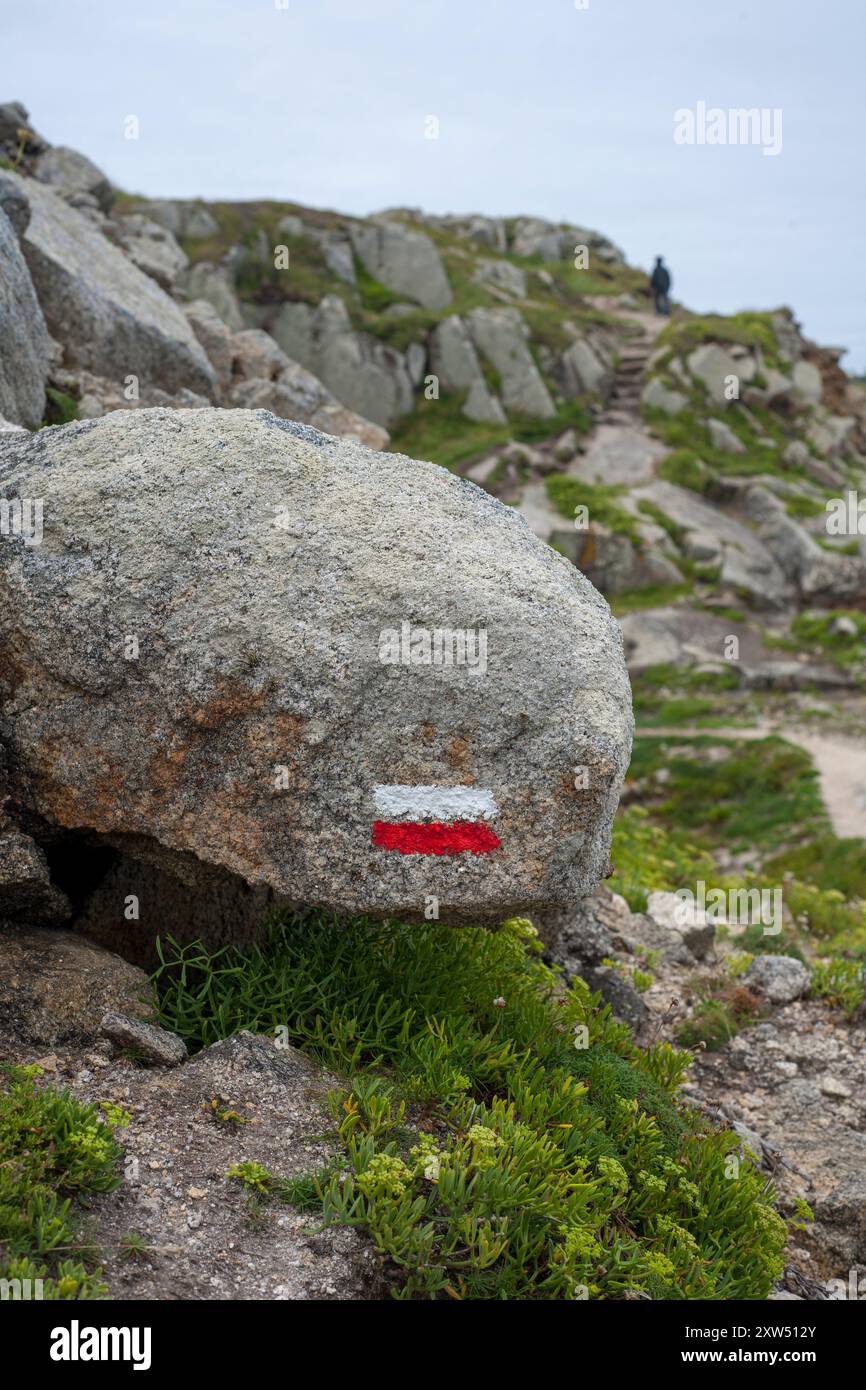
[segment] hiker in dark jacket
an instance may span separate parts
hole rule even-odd
[[[670,306],[668,297],[672,282],[670,273],[664,263],[661,256],[657,256],[650,280],[651,287],[653,291],[656,311],[659,315],[668,316],[670,312]]]

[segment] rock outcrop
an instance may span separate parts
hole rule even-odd
[[[431,310],[444,309],[452,302],[452,294],[448,279],[436,248],[431,239],[396,222],[380,220],[366,223],[352,223],[350,229],[351,241],[356,253],[370,275],[389,289]]]
[[[215,376],[186,319],[174,301],[100,233],[93,223],[43,184],[8,173],[30,204],[31,216],[21,244],[48,328],[65,350],[69,361],[100,375],[122,382],[129,375],[173,393],[183,387],[207,395],[214,390]]]

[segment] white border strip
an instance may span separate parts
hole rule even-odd
[[[473,821],[495,817],[498,813],[498,807],[491,791],[481,788],[462,786],[447,787],[432,785],[428,786],[396,785],[374,785],[373,792],[375,806],[383,820],[393,821],[405,818],[411,821],[433,820],[443,822],[458,820]]]

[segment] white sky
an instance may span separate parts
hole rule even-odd
[[[0,50],[5,58],[2,100],[21,99],[45,137],[88,153],[122,188],[152,195],[237,198],[272,197],[361,214],[400,204],[440,212],[528,213],[595,227],[623,247],[631,262],[648,267],[658,251],[669,260],[676,296],[694,310],[793,307],[805,330],[821,342],[849,347],[848,370],[866,371],[864,270],[866,85],[866,8],[861,0],[590,0],[586,11],[567,0],[289,0],[201,0],[0,0]],[[752,146],[678,146],[673,141],[674,111],[702,101],[711,106],[782,108],[783,149],[775,158]],[[141,120],[140,140],[123,139],[123,119],[133,113]],[[441,121],[439,141],[424,139],[424,120],[433,114]]]

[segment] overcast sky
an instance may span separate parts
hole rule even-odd
[[[527,213],[597,228],[622,247],[632,263],[646,267],[662,251],[673,271],[675,295],[696,311],[791,305],[810,336],[851,349],[847,369],[866,371],[865,267],[866,9],[862,0],[590,0],[583,10],[572,0],[71,0],[0,0],[4,99],[22,99],[36,127],[51,141],[87,152],[122,188],[152,195],[284,199],[361,214],[400,204],[441,212]],[[782,109],[782,150],[773,158],[754,145],[675,144],[674,111],[707,107]],[[124,140],[124,119],[138,116],[140,139]],[[439,140],[425,139],[425,120],[438,117]]]

